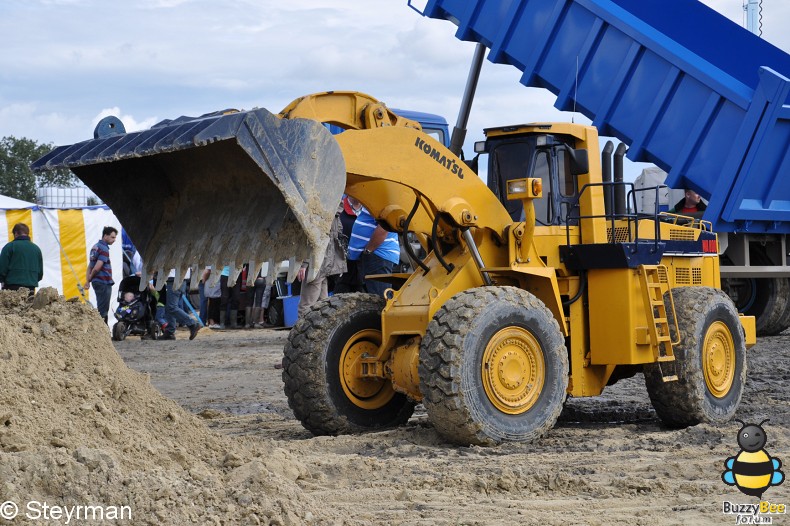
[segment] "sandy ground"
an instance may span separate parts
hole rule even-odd
[[[346,524],[495,524],[674,524],[683,525],[736,524],[737,516],[722,514],[723,502],[752,503],[758,501],[721,482],[725,459],[740,452],[735,437],[741,426],[734,422],[722,427],[702,425],[680,431],[663,428],[651,407],[641,374],[608,388],[603,397],[570,400],[557,426],[536,445],[510,444],[490,448],[449,446],[435,433],[420,405],[408,424],[395,430],[353,436],[313,437],[292,416],[282,389],[281,371],[276,369],[288,332],[258,329],[219,332],[204,330],[191,343],[181,331],[177,341],[146,342],[133,337],[113,344],[127,365],[150,376],[151,385],[189,411],[200,415],[209,427],[223,435],[264,449],[291,458],[294,468],[285,473],[307,498],[302,506],[327,506],[333,510],[331,522]],[[750,423],[770,419],[764,427],[769,438],[765,449],[774,457],[790,463],[790,335],[762,339],[748,354],[748,385],[737,417]],[[790,483],[768,489],[762,500],[790,505]],[[298,511],[302,521],[321,514],[307,509]],[[790,524],[788,515],[773,515],[773,524]]]

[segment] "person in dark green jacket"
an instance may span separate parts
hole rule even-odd
[[[12,230],[14,240],[6,244],[0,252],[0,280],[3,290],[17,290],[21,288],[26,288],[33,292],[43,277],[43,259],[41,249],[30,240],[29,229],[25,223],[17,223]]]

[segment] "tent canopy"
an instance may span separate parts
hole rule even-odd
[[[0,195],[0,209],[11,209],[30,208],[38,206],[36,204],[14,198],[8,196]]]
[[[121,225],[110,209],[105,205],[67,209],[40,207],[34,204],[25,207],[3,208],[0,203],[0,248],[13,239],[11,229],[15,223],[24,223],[29,226],[32,241],[41,249],[44,261],[44,275],[38,287],[54,286],[65,298],[84,298],[78,286],[84,283],[91,248],[101,238],[104,226],[113,226],[121,233]],[[122,278],[123,258],[121,241],[110,246],[110,254],[114,284],[110,305],[110,314],[114,311],[117,306],[117,287]],[[84,299],[95,305],[95,298],[91,288],[85,294]],[[110,315],[110,325],[114,324],[115,318]]]

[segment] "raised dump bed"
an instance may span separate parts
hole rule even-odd
[[[629,159],[655,163],[669,173],[666,183],[673,188],[691,187],[711,201],[705,216],[720,231],[790,233],[790,177],[782,177],[790,171],[790,80],[790,56],[695,0],[429,0],[422,14],[456,23],[458,39],[483,43],[490,49],[489,61],[512,65],[524,72],[521,81],[524,85],[545,88],[557,95],[556,108],[579,111],[590,118],[603,135],[615,136],[630,146]]]

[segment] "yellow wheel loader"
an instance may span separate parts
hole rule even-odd
[[[393,286],[383,298],[367,294],[338,295],[317,303],[291,330],[283,357],[285,391],[296,418],[314,434],[353,433],[396,426],[408,420],[416,403],[423,402],[431,423],[446,440],[464,445],[536,440],[555,424],[567,396],[595,396],[619,379],[644,371],[650,398],[660,418],[672,427],[726,421],[736,413],[746,376],[745,350],[755,342],[754,318],[740,316],[720,289],[717,240],[708,223],[671,214],[634,214],[634,189],[609,175],[611,147],[600,158],[597,132],[594,127],[563,123],[541,123],[489,129],[476,150],[488,158],[488,187],[467,162],[371,97],[353,92],[326,92],[298,99],[277,116],[263,110],[221,112],[196,119],[176,119],[142,132],[101,134],[93,140],[59,148],[35,163],[34,169],[69,167],[112,208],[139,248],[148,271],[203,264],[259,262],[287,258],[320,260],[332,217],[343,192],[358,198],[385,229],[419,238],[428,256],[413,259],[414,272],[385,277]],[[333,137],[320,123],[333,123],[348,130]]]

